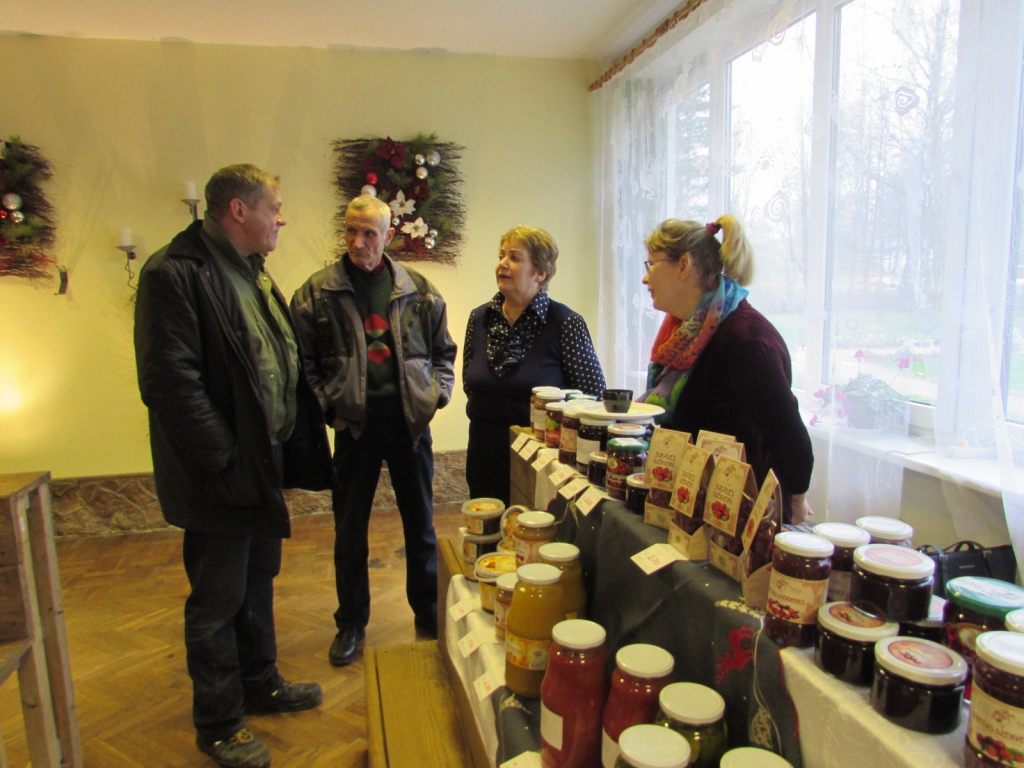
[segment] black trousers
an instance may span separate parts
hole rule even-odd
[[[334,616],[338,629],[366,627],[370,614],[368,525],[382,464],[386,460],[403,525],[406,559],[406,591],[409,604],[417,616],[437,615],[437,555],[433,516],[432,488],[433,470],[432,440],[428,428],[413,446],[399,400],[369,401],[367,427],[357,441],[346,429],[336,433],[334,460],[336,470],[332,500],[336,533],[334,556],[339,607]]]
[[[510,503],[510,458],[509,425],[470,421],[466,463],[466,478],[471,498],[496,498],[502,500],[507,507]]]

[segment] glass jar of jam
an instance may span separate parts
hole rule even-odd
[[[629,510],[635,514],[642,516],[644,515],[646,502],[650,489],[646,482],[646,478],[645,474],[641,472],[632,474],[627,477],[626,486],[626,505]]]
[[[791,763],[775,753],[763,749],[752,747],[740,747],[728,751],[723,757],[720,763],[720,768],[792,768]]]
[[[565,618],[562,602],[561,572],[552,566],[540,563],[532,563],[521,567],[517,571],[518,581],[506,619],[505,649],[506,653],[505,684],[514,693],[529,698],[538,698],[548,662],[553,627]]]
[[[493,613],[497,579],[502,575],[517,570],[515,555],[501,554],[486,554],[476,560],[474,574],[479,584],[481,608],[484,612]]]
[[[602,489],[606,487],[608,454],[603,451],[597,451],[590,454],[586,472],[589,484]]]
[[[518,575],[514,572],[500,575],[496,581],[494,603],[495,635],[500,640],[504,640],[506,633],[507,614],[511,604],[515,587],[518,582]]]
[[[1009,612],[1005,618],[1006,630],[1022,634],[1024,634],[1024,609],[1020,609]]]
[[[611,690],[602,716],[602,742],[601,761],[603,768],[613,768],[619,753],[618,742],[621,732],[634,725],[655,723],[659,707],[658,696],[664,687],[672,682],[673,658],[667,650],[648,644],[634,644],[622,647],[616,654],[616,667],[612,675]]]
[[[844,602],[849,600],[850,584],[854,564],[853,555],[856,548],[870,543],[871,535],[863,529],[853,525],[826,522],[813,526],[813,533],[831,542],[835,547],[831,561],[832,567],[826,601],[833,602]]]
[[[933,734],[947,733],[956,729],[959,723],[967,668],[966,662],[956,653],[938,644],[925,640],[897,636],[878,641],[875,646],[875,674],[871,694],[871,706],[881,715],[892,722],[908,729]]]
[[[608,425],[608,439],[630,437],[644,441],[645,427],[631,423],[613,423]]]
[[[596,623],[579,619],[561,621],[553,629],[548,668],[541,687],[541,760],[544,768],[584,768],[599,763],[601,748],[601,719],[607,695],[606,671],[608,660],[604,629]]]
[[[516,561],[519,566],[539,562],[539,557],[538,551],[541,546],[554,540],[556,536],[554,515],[547,512],[535,511],[521,513],[517,518],[515,534],[516,546]]]
[[[898,635],[899,625],[869,616],[859,611],[848,602],[829,602],[818,609],[818,636],[815,652],[815,660],[827,674],[854,685],[871,686],[874,674],[874,645],[878,640]]]
[[[929,614],[926,619],[915,622],[904,622],[900,624],[900,635],[910,637],[916,637],[943,644],[945,640],[944,610],[946,602],[943,598],[933,595],[929,607]]]
[[[1024,635],[1013,632],[995,632],[982,633],[977,639],[977,656],[974,666],[974,689],[971,704],[965,751],[965,768],[980,768],[984,766],[1018,766],[1024,762]]]
[[[726,702],[718,692],[708,687],[692,683],[674,683],[662,689],[659,698],[661,712],[655,723],[668,727],[683,736],[690,745],[690,768],[716,768],[727,747],[727,730],[724,718]]]
[[[774,641],[785,646],[807,647],[814,644],[818,609],[824,603],[831,569],[830,560],[834,548],[831,542],[813,534],[792,531],[778,534],[775,538],[765,620],[765,633]]]
[[[547,404],[551,402],[562,401],[565,399],[561,389],[555,388],[549,388],[534,394],[534,406],[531,412],[532,416],[531,420],[534,436],[540,441],[544,442],[547,428]]]
[[[856,519],[856,525],[869,533],[871,537],[871,543],[879,543],[907,547],[912,547],[913,527],[899,519],[876,516],[867,516]]]
[[[626,437],[608,439],[606,484],[608,493],[614,499],[625,501],[628,476],[642,470],[646,460],[648,444],[635,438]]]
[[[959,577],[946,582],[946,592],[947,600],[944,612],[945,634],[944,644],[963,656],[971,667],[975,658],[975,640],[982,632],[1006,630],[1005,617],[1010,611],[1024,607],[1024,590],[1014,584],[986,577]],[[971,687],[967,688],[967,698],[971,698]]]
[[[559,462],[574,467],[576,463],[577,441],[578,431],[580,427],[580,416],[582,409],[570,400],[563,411],[559,446]]]
[[[858,548],[854,554],[854,568],[851,584],[850,602],[863,612],[876,617],[898,622],[911,622],[923,620],[928,616],[932,594],[934,567],[934,561],[922,553],[904,547],[882,544],[870,544]]]
[[[566,401],[553,401],[546,404],[546,412],[545,445],[547,448],[560,449],[561,433],[564,410],[567,406]]]
[[[580,426],[578,431],[576,460],[577,468],[580,472],[585,474],[592,453],[606,450],[608,437],[607,432],[608,420],[588,416],[584,411],[580,417]]]
[[[586,619],[587,597],[582,578],[582,569],[579,557],[580,551],[578,547],[570,543],[552,542],[543,545],[538,549],[540,561],[558,568],[563,573],[560,582],[563,588],[563,597],[566,619]]]
[[[689,744],[683,736],[670,729],[650,724],[642,724],[629,727],[621,734],[619,742],[620,753],[614,764],[615,768],[686,768],[690,763],[691,752]]]

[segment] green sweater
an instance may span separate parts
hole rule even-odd
[[[367,359],[367,375],[366,392],[367,398],[398,397],[399,387],[393,336],[388,319],[388,308],[393,287],[393,274],[382,262],[383,269],[377,274],[373,275],[357,267],[346,257],[345,267],[354,289],[354,300],[363,321],[363,329],[366,335]]]

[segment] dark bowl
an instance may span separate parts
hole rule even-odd
[[[604,406],[607,413],[628,413],[633,400],[633,394],[632,390],[622,389],[606,389],[603,393]]]

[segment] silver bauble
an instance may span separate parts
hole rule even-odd
[[[418,166],[423,166],[426,161],[425,155],[420,154],[416,154],[414,157],[415,164]]]
[[[23,222],[26,216],[19,210],[15,210],[11,211],[9,217],[14,223],[19,224]]]
[[[424,238],[424,243],[427,249],[433,249],[435,245],[435,239],[431,237],[426,237],[428,238]]]
[[[377,191],[373,185],[368,184],[361,187],[361,195],[376,197]]]
[[[4,195],[3,194],[2,203],[5,208],[10,211],[15,211],[21,208],[23,202],[21,197],[15,193],[11,192]]]
[[[430,229],[428,233],[429,237],[432,238],[436,238],[438,235],[438,230],[434,229]]]
[[[430,150],[426,156],[426,160],[429,165],[433,166],[437,165],[440,161],[440,157],[439,153],[435,150]]]
[[[427,178],[428,174],[428,169],[422,166],[417,168],[415,174],[419,179],[423,179]]]
[[[394,227],[398,227],[401,222],[401,221],[397,216],[393,216],[391,220],[391,225]]]

